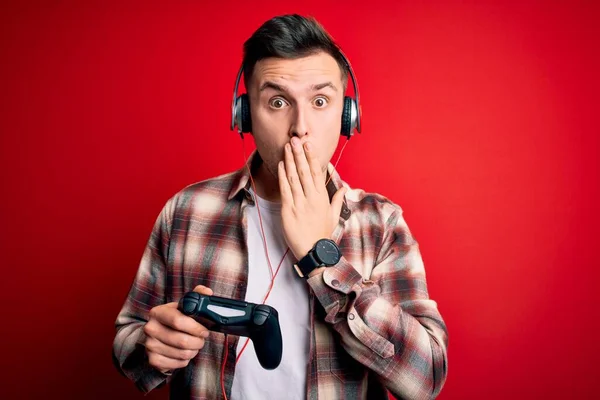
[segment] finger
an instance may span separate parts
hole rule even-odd
[[[195,357],[198,353],[200,349],[192,350],[185,350],[172,347],[167,345],[159,340],[155,338],[148,338],[144,344],[146,348],[150,351],[164,356],[172,359],[185,360],[189,360]]]
[[[278,174],[280,191],[282,203],[282,207],[293,205],[293,198],[290,186],[286,174],[284,162],[280,161],[278,165]]]
[[[214,294],[212,290],[212,289],[202,285],[198,285],[192,290],[195,292],[205,295],[211,296]]]
[[[153,323],[150,321],[144,326],[144,331],[149,338],[157,339],[169,346],[179,349],[186,350],[200,350],[204,345],[204,338],[191,335],[187,333],[175,330],[159,323]]]
[[[285,146],[285,169],[287,177],[291,190],[294,200],[294,204],[299,204],[302,198],[306,197],[305,196],[301,183],[300,183],[294,159],[291,148],[291,144],[287,143]]]
[[[332,199],[331,205],[333,214],[332,218],[334,223],[338,221],[340,216],[340,214],[344,199],[344,195],[345,195],[347,191],[347,187],[341,187],[341,188],[337,190]]]
[[[151,310],[151,318],[154,318],[159,325],[163,325],[173,330],[197,337],[206,337],[208,334],[206,328],[191,317],[185,315],[177,309],[169,308],[159,308]]]
[[[304,194],[308,197],[315,189],[315,183],[313,179],[306,155],[305,154],[304,147],[300,139],[294,136],[291,141],[292,145],[292,151],[296,167],[300,182],[303,188]]]
[[[148,355],[148,361],[150,365],[160,370],[172,370],[186,367],[190,360],[182,360],[172,359],[156,353],[150,352]]]
[[[306,142],[304,146],[306,157],[310,170],[314,185],[317,191],[319,191],[323,188],[325,188],[325,174],[324,174],[319,160],[314,150],[312,143]]]

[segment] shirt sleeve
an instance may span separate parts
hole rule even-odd
[[[402,215],[402,209],[397,209],[390,216],[386,224],[384,240],[370,277],[364,278],[343,256],[339,263],[310,278],[308,282],[326,313],[325,321],[331,324],[340,335],[341,344],[351,357],[375,372],[382,384],[396,397],[406,399],[431,399],[437,397],[445,382],[447,374],[447,355],[448,335],[446,326],[437,308],[437,303],[428,297],[425,270],[418,244],[413,237]]]
[[[166,303],[165,288],[167,262],[173,206],[173,199],[169,199],[156,220],[146,246],[135,278],[123,305],[116,319],[115,325],[116,333],[113,343],[113,362],[121,374],[132,380],[141,392],[147,393],[168,383],[171,378],[169,373],[162,373],[150,365],[143,345],[145,338],[143,328],[148,319],[149,311],[154,307]]]

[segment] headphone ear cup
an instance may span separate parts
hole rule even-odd
[[[352,136],[352,132],[356,125],[356,106],[353,98],[345,95],[344,100],[341,128],[341,134],[348,137]]]
[[[241,106],[240,109],[241,113],[240,118],[240,127],[243,133],[248,133],[252,131],[252,125],[250,109],[249,98],[247,94],[242,94],[240,97]]]

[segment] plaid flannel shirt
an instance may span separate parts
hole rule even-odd
[[[311,338],[306,391],[306,399],[387,399],[388,392],[400,399],[431,399],[437,397],[445,382],[447,374],[447,329],[434,300],[429,299],[424,266],[418,245],[405,222],[401,208],[383,196],[350,187],[329,164],[330,181],[327,187],[330,197],[342,184],[349,189],[333,236],[343,255],[339,263],[308,279],[307,288],[310,294]],[[152,308],[168,302],[175,302],[197,285],[210,286],[215,295],[244,300],[248,270],[246,243],[247,221],[244,209],[255,205],[249,190],[249,175],[245,166],[237,171],[190,185],[169,199],[157,218],[129,293],[116,319],[116,334],[113,345],[113,360],[119,371],[130,379],[145,393],[168,383],[172,398],[221,399],[220,373],[224,354],[224,334],[211,332],[204,347],[186,367],[166,376],[150,366],[142,344],[144,339],[143,327]],[[229,336],[229,348],[224,380],[228,399],[231,393],[238,336]],[[255,150],[250,159],[253,171],[262,160]]]

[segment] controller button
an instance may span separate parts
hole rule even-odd
[[[268,312],[264,310],[255,310],[253,317],[253,322],[254,324],[259,326],[263,325],[269,316]]]

